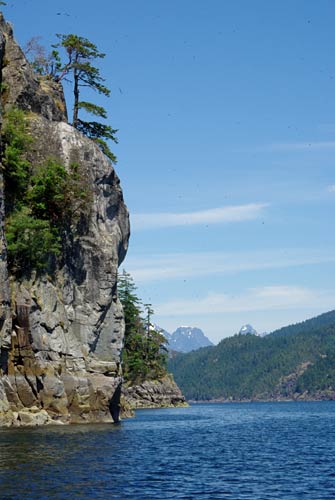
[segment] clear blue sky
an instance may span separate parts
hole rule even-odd
[[[335,2],[331,0],[252,0],[207,0],[121,0],[80,0],[49,2],[38,0],[9,1],[3,11],[14,26],[16,39],[22,44],[36,34],[46,46],[55,41],[54,33],[73,33],[90,38],[106,55],[100,69],[113,93],[109,100],[97,100],[108,109],[111,126],[118,128],[119,145],[113,148],[118,158],[117,170],[131,215],[132,231],[129,252],[124,266],[135,278],[140,296],[157,310],[154,321],[170,331],[181,325],[199,326],[215,342],[238,331],[244,323],[250,323],[259,331],[269,331],[334,308],[335,235],[334,228],[335,181]]]

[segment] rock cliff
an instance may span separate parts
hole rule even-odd
[[[157,380],[148,380],[138,385],[130,386],[123,386],[122,393],[125,400],[125,407],[131,410],[143,408],[160,408],[184,406],[188,406],[183,395],[171,375],[167,375]]]
[[[15,40],[11,29],[1,17],[0,24],[0,54],[3,111],[14,105],[27,112],[33,142],[29,158],[36,168],[49,157],[57,158],[67,169],[74,161],[78,166],[81,176],[90,190],[90,201],[77,225],[67,236],[67,245],[61,263],[51,275],[31,273],[29,277],[17,279],[8,272],[4,223],[4,191],[3,172],[0,168],[0,425],[27,425],[54,422],[85,422],[110,421],[118,419],[121,384],[120,356],[124,330],[122,308],[118,300],[116,288],[117,269],[126,254],[129,234],[128,214],[118,179],[110,162],[93,142],[81,134],[67,123],[66,107],[61,86],[51,81],[38,79],[31,69]]]

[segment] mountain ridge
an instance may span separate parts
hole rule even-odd
[[[187,399],[196,400],[212,400],[235,401],[258,400],[299,399],[335,399],[335,311],[331,311],[300,323],[279,329],[264,337],[260,337],[251,334],[234,336],[222,340],[217,346],[209,347],[186,354],[177,354],[174,358],[169,360],[169,368]]]
[[[167,340],[167,346],[170,351],[178,352],[182,352],[186,353],[201,348],[214,345],[208,338],[201,329],[197,327],[187,326],[183,326],[177,327],[173,333],[169,333],[169,332],[156,325],[156,328],[164,335]]]

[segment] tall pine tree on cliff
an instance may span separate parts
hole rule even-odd
[[[108,114],[104,108],[93,103],[85,101],[80,99],[81,89],[87,87],[107,97],[110,95],[110,90],[104,85],[105,79],[101,77],[99,69],[92,64],[95,60],[104,58],[105,54],[100,52],[94,43],[83,37],[73,34],[66,35],[57,35],[60,41],[54,48],[63,48],[66,53],[67,61],[62,66],[60,63],[60,58],[57,51],[54,52],[54,56],[59,62],[58,67],[60,71],[55,78],[58,82],[70,75],[72,77],[74,101],[73,110],[72,125],[86,135],[95,141],[106,155],[115,163],[116,158],[107,145],[106,139],[117,142],[115,135],[117,131],[110,126],[97,121],[86,121],[79,117],[80,110],[99,118],[106,119]]]
[[[63,80],[70,81],[72,85],[74,102],[73,107],[72,125],[84,134],[96,142],[104,153],[108,157],[115,163],[116,159],[105,140],[111,140],[117,144],[117,139],[115,135],[117,131],[110,126],[95,120],[88,121],[82,118],[81,112],[103,119],[107,119],[107,112],[103,107],[81,99],[82,88],[88,88],[109,98],[110,91],[104,84],[105,80],[100,74],[100,70],[93,63],[98,59],[103,59],[106,55],[100,52],[94,43],[83,37],[73,34],[64,35],[58,33],[59,42],[53,46],[53,51],[49,55],[45,49],[38,41],[38,37],[33,37],[26,45],[25,53],[35,71],[41,75],[59,82]],[[65,61],[64,61],[58,49],[63,49],[65,53]]]

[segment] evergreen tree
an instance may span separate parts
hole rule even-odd
[[[4,115],[1,133],[1,158],[4,169],[4,176],[6,188],[6,214],[16,208],[20,208],[23,196],[28,185],[31,172],[31,165],[27,158],[27,153],[32,145],[32,138],[29,133],[29,126],[24,111],[12,106]]]
[[[141,302],[136,293],[137,288],[130,274],[123,270],[122,274],[118,278],[118,296],[123,307],[125,323],[125,331],[126,337],[130,337],[131,335],[143,330],[143,323],[140,317],[140,306]]]
[[[141,382],[146,379],[158,378],[166,373],[166,355],[164,348],[165,338],[151,326],[151,317],[153,310],[150,303],[145,305],[146,311],[146,318],[142,319],[142,304],[136,293],[137,288],[130,274],[123,270],[118,279],[118,295],[123,307],[125,322],[125,341],[123,353],[123,363],[125,379],[133,383]]]
[[[59,42],[53,46],[53,51],[49,55],[39,42],[38,37],[34,37],[26,44],[25,53],[36,72],[41,75],[59,82],[63,80],[71,81],[73,88],[73,95],[74,99],[72,121],[72,125],[97,143],[100,148],[111,161],[116,162],[116,158],[110,149],[106,141],[111,140],[116,143],[118,142],[115,135],[117,130],[106,124],[95,120],[89,121],[83,119],[80,115],[80,111],[103,120],[107,119],[107,112],[103,107],[81,99],[82,88],[88,88],[105,96],[110,97],[110,91],[104,84],[105,80],[100,74],[99,68],[95,66],[95,61],[104,58],[105,54],[99,51],[95,44],[83,37],[73,34],[57,34]],[[62,58],[59,52],[60,48],[65,50],[65,62],[62,62]]]
[[[134,380],[146,375],[146,366],[142,355],[144,346],[144,325],[141,317],[140,300],[136,294],[136,287],[130,274],[124,270],[118,279],[118,295],[123,308],[125,324],[125,339],[123,353],[123,365],[124,375],[126,380]]]
[[[103,151],[114,163],[116,159],[104,139],[108,139],[117,142],[115,135],[117,131],[108,125],[97,121],[86,121],[78,117],[80,109],[99,118],[107,119],[107,115],[106,110],[102,107],[90,102],[80,100],[81,87],[87,87],[107,97],[110,95],[110,91],[104,84],[105,79],[101,77],[99,69],[91,63],[99,59],[104,58],[105,54],[99,51],[94,43],[83,37],[73,34],[66,35],[57,35],[60,41],[54,48],[62,47],[66,52],[67,56],[67,60],[61,69],[60,73],[55,79],[60,82],[64,77],[72,76],[74,101],[73,110],[72,125],[86,135],[95,141]]]

